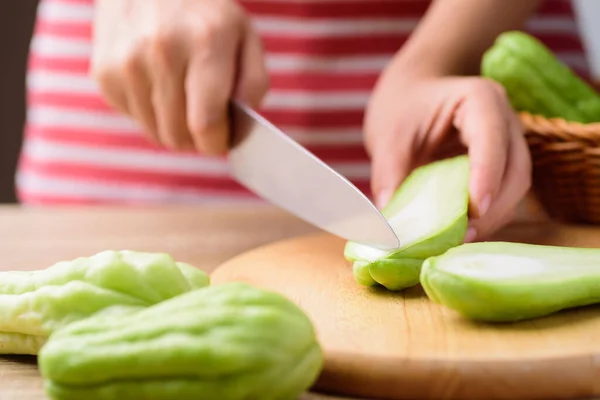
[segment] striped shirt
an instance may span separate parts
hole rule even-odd
[[[175,153],[150,144],[137,124],[109,107],[100,95],[96,84],[88,75],[94,0],[41,0],[31,46],[27,84],[28,108],[22,151],[17,173],[17,193],[24,204],[89,203],[129,203],[261,201],[229,177],[225,158],[206,158],[193,153]],[[240,0],[252,18],[264,43],[271,82],[271,88],[260,111],[268,119],[358,186],[369,196],[370,166],[362,140],[363,113],[370,93],[381,70],[402,45],[428,8],[430,1],[421,0]],[[525,29],[540,39],[571,67],[584,76],[588,74],[587,62],[570,1],[550,0],[545,2],[527,24]]]

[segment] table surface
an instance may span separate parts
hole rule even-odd
[[[316,228],[278,209],[265,205],[246,206],[186,206],[125,208],[121,207],[31,208],[22,208],[18,206],[0,206],[0,251],[3,270],[25,270],[45,268],[58,261],[89,255],[107,249],[125,249],[168,252],[180,261],[184,261],[210,272],[220,264],[234,256],[261,245],[300,235],[318,232]],[[0,359],[0,399],[46,400],[39,373],[32,358],[21,358],[16,362],[12,359]],[[539,238],[540,244],[560,241],[568,246],[571,237],[583,235],[596,229],[589,227],[561,227],[544,222],[516,223],[497,234],[496,239],[517,240],[528,237],[532,230],[546,232]],[[308,392],[301,400],[331,400],[342,399]]]

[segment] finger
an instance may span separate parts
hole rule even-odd
[[[124,87],[126,92],[128,108],[131,114],[143,127],[147,134],[153,141],[158,142],[158,136],[154,110],[152,100],[152,85],[150,75],[145,58],[140,54],[133,54],[125,64],[123,73],[124,79]]]
[[[472,225],[477,232],[478,238],[486,238],[511,221],[519,204],[529,190],[531,183],[531,158],[527,145],[520,128],[516,122],[511,122],[511,136],[510,149],[505,177],[500,190],[494,203],[487,214],[479,220],[473,222]]]
[[[124,115],[131,115],[128,104],[128,100],[125,90],[125,86],[123,82],[122,75],[118,73],[116,68],[106,68],[104,69],[92,71],[93,79],[98,83],[99,89],[103,97],[107,104]]]
[[[241,41],[241,34],[225,35],[218,40],[214,40],[209,48],[198,49],[193,55],[190,62],[185,84],[187,95],[187,122],[197,149],[205,154],[210,155],[223,154],[228,148],[229,124],[228,105],[233,92],[236,68],[236,54]]]
[[[461,139],[468,148],[468,153],[470,161],[470,182],[469,186],[471,202],[471,210],[474,218],[480,218],[487,212],[500,188],[507,162],[508,140],[511,128],[505,114],[510,111],[502,103],[497,93],[489,87],[477,85],[474,90],[468,93],[464,102],[457,111],[456,127],[460,130]]]
[[[162,144],[171,149],[187,149],[192,147],[193,142],[186,123],[186,101],[184,83],[186,68],[186,50],[180,41],[172,36],[157,41],[151,51],[150,73],[152,78],[152,95],[151,99],[154,110],[157,135]]]
[[[399,140],[389,142],[378,142],[376,147],[371,150],[372,168],[371,174],[372,178],[372,182],[371,186],[376,206],[380,209],[386,206],[399,186],[410,173],[412,169],[413,161],[413,143]],[[395,135],[394,139],[400,135]]]
[[[250,26],[250,21],[248,25],[242,46],[242,50],[240,62],[239,73],[234,97],[254,108],[258,108],[268,90],[269,84],[269,77],[265,62],[264,50],[259,36],[255,30]]]

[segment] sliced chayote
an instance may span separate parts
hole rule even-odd
[[[311,321],[299,307],[281,295],[256,288],[244,283],[233,282],[196,290],[125,316],[111,316],[99,315],[74,323],[54,333],[40,352],[38,359],[48,395],[55,400],[85,399],[90,400],[127,399],[162,400],[240,400],[244,399],[279,400],[294,400],[317,379],[323,364],[323,355]]]
[[[52,332],[73,322],[99,312],[114,314],[126,313],[141,307],[149,306],[191,290],[209,285],[209,276],[203,271],[187,264],[174,261],[168,254],[127,251],[104,251],[88,257],[82,257],[69,261],[61,261],[45,269],[32,271],[14,271],[0,272],[0,354],[36,354]]]
[[[600,249],[564,247],[501,242],[483,242],[466,244],[454,248],[441,255],[427,259],[423,265],[421,273],[421,284],[430,299],[458,312],[469,319],[493,322],[516,321],[548,315],[564,309],[593,304],[600,302]]]
[[[347,242],[344,252],[345,258],[352,261],[355,279],[358,283],[366,286],[381,285],[390,290],[399,290],[418,284],[421,265],[427,257],[437,255],[463,242],[468,222],[469,184],[469,161],[467,156],[458,156],[424,165],[414,170],[398,189],[390,202],[382,211],[400,240],[401,247],[391,251],[387,251],[353,242]]]

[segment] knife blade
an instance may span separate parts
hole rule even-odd
[[[265,200],[293,214],[303,220],[325,231],[342,238],[382,249],[394,249],[400,245],[399,239],[386,219],[365,194],[348,180],[245,104],[235,101],[231,101],[231,121],[232,143],[227,158],[231,175],[241,184]]]

